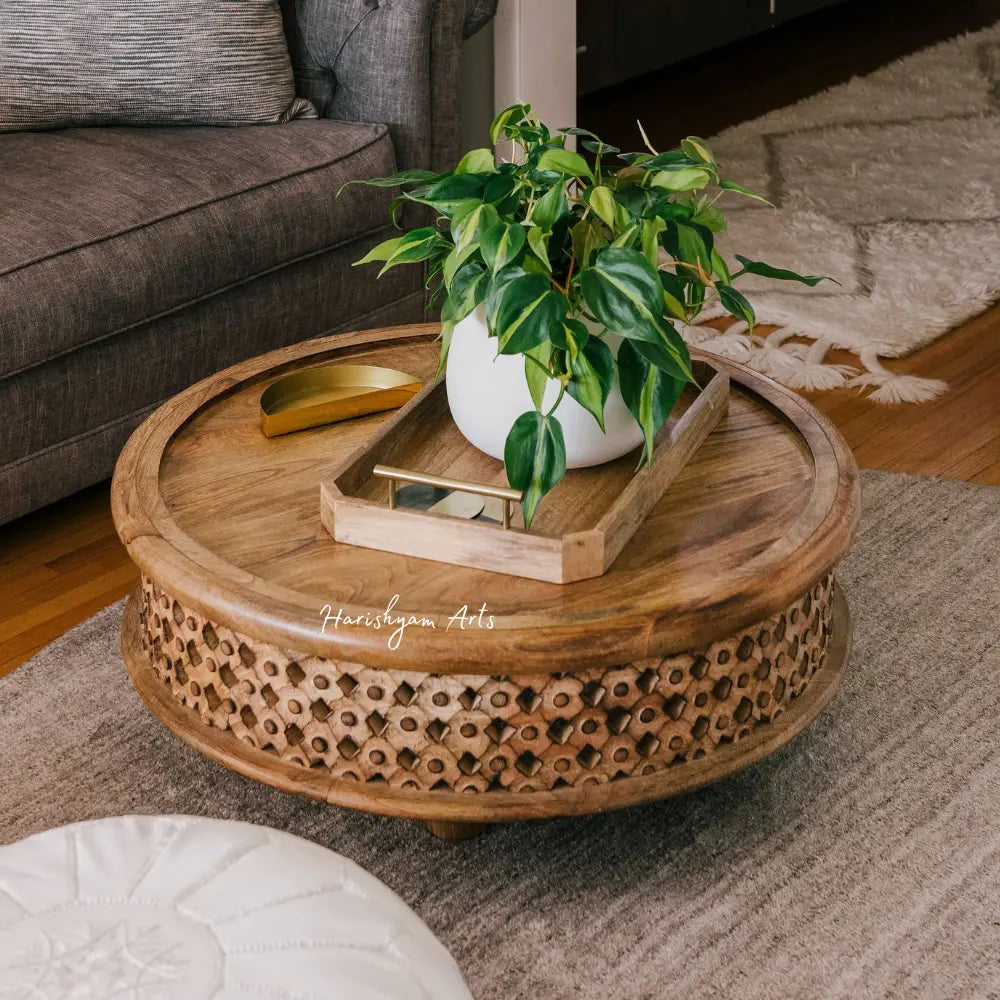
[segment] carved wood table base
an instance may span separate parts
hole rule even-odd
[[[284,752],[277,751],[256,716],[262,697],[250,691],[259,676],[268,688],[275,677],[265,664],[278,668],[274,648],[258,673],[246,665],[250,648],[223,638],[216,647],[218,658],[191,656],[187,634],[208,627],[195,617],[175,613],[168,599],[168,617],[157,616],[148,601],[154,588],[138,589],[128,598],[121,644],[131,680],[150,709],[178,736],[207,756],[243,774],[284,790],[334,804],[425,820],[430,831],[440,839],[459,840],[478,835],[489,823],[610,810],[666,798],[719,780],[763,759],[813,723],[834,696],[846,672],[851,640],[851,623],[846,599],[829,583],[814,589],[830,599],[821,606],[810,599],[810,620],[799,624],[799,634],[775,653],[770,636],[766,645],[775,659],[760,655],[759,626],[712,646],[716,655],[732,647],[746,652],[745,637],[757,631],[758,650],[711,665],[699,679],[699,655],[687,653],[660,661],[655,685],[646,693],[634,688],[635,702],[623,711],[642,724],[643,714],[657,703],[660,730],[673,726],[679,690],[690,696],[695,719],[720,719],[718,703],[730,704],[732,691],[749,691],[770,710],[725,726],[726,733],[687,744],[687,753],[642,754],[643,738],[615,740],[613,720],[623,718],[620,704],[581,714],[583,721],[602,719],[578,751],[579,742],[551,743],[544,756],[553,760],[556,775],[559,760],[591,760],[591,773],[568,764],[579,779],[575,786],[560,778],[548,789],[517,756],[501,749],[509,744],[490,739],[483,755],[487,774],[497,760],[505,763],[493,773],[500,777],[510,765],[514,780],[461,784],[455,773],[420,787],[419,776],[436,774],[429,762],[449,753],[441,743],[424,735],[421,752],[429,765],[421,769],[418,754],[409,769],[398,764],[401,753],[408,763],[403,727],[390,739],[373,734],[348,759],[334,754],[327,762],[314,746],[322,742],[324,750],[345,740],[343,711],[325,711],[332,705],[349,704],[356,715],[358,703],[345,694],[338,680],[360,673],[355,664],[350,675],[334,662],[303,658],[312,673],[312,691],[319,676],[334,682],[319,689],[324,722],[310,741],[297,722],[289,723],[300,742],[288,743],[288,726],[283,731]],[[633,685],[654,667],[598,670],[619,704],[629,693],[614,689],[630,671]],[[559,716],[539,703],[536,716],[519,712],[519,732],[532,728],[552,731]],[[297,661],[281,656],[282,690],[307,691],[310,687],[294,668]],[[468,677],[483,690],[525,689],[525,678]],[[562,674],[559,687],[582,689],[595,681]],[[765,698],[761,676],[766,663],[777,699]],[[447,688],[444,677],[426,674],[428,688]],[[207,692],[226,688],[231,704],[224,704]],[[379,763],[363,777],[361,756]],[[801,613],[801,601],[778,620],[777,624]],[[632,759],[614,760],[629,743]],[[172,639],[165,644],[161,629],[165,622]],[[471,717],[469,710],[456,709],[464,721]],[[288,685],[288,666],[298,684]],[[424,717],[425,729],[439,730]],[[596,745],[615,749],[589,752]],[[697,706],[704,691],[714,692]],[[654,732],[650,716],[645,733]]]

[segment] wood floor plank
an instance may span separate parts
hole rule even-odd
[[[0,528],[0,580],[11,578],[21,572],[26,564],[57,558],[74,548],[89,544],[99,538],[115,534],[108,517],[110,491],[108,483],[102,483]]]
[[[1000,342],[1000,307],[995,307],[910,357],[885,364],[894,371],[947,380],[950,389],[935,401],[925,404],[881,405],[852,389],[805,394],[841,429],[861,466],[917,474],[947,476],[1000,487]],[[847,352],[836,352],[833,360],[857,363]]]
[[[25,578],[25,585],[18,592],[10,594],[4,602],[4,619],[14,627],[20,616],[30,614],[34,609],[62,596],[75,594],[77,587],[85,587],[93,581],[100,580],[107,574],[113,574],[125,567],[132,567],[127,555],[115,536],[111,539],[102,539],[101,543],[68,553],[62,560],[55,560],[64,567],[52,576],[30,585]],[[6,636],[4,623],[0,621],[0,645]],[[53,564],[49,563],[45,569],[49,569]]]
[[[66,589],[43,600],[26,609],[22,609],[0,619],[0,658],[9,658],[36,630],[45,628],[46,624],[84,606],[90,607],[97,596],[112,592],[125,592],[138,581],[138,572],[128,559],[99,574],[80,581],[74,580]]]
[[[1000,459],[985,467],[970,480],[971,481],[981,485],[1000,486]]]
[[[134,586],[137,576],[132,576],[124,583],[118,580],[105,589],[96,589],[84,600],[72,603],[7,644],[0,645],[0,677],[11,672],[69,629],[90,617],[126,595]]]

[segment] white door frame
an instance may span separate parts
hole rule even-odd
[[[576,122],[577,74],[576,30],[576,0],[500,0],[494,27],[494,97],[497,110],[522,101],[531,103],[539,118],[554,128],[573,126]]]

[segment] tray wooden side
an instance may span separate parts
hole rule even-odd
[[[658,436],[653,464],[632,473],[636,453],[601,468],[568,471],[565,480],[543,502],[547,517],[538,516],[539,530],[503,529],[497,524],[461,520],[435,513],[387,506],[387,486],[374,483],[371,472],[377,464],[401,466],[427,471],[406,458],[412,453],[429,454],[453,474],[457,464],[462,479],[506,486],[502,464],[484,455],[462,440],[448,414],[446,392],[442,381],[427,386],[392,418],[328,480],[321,484],[321,517],[324,525],[337,542],[561,584],[583,580],[604,574],[689,459],[727,411],[729,375],[701,361],[694,368],[701,389],[682,399]]]
[[[603,539],[603,565],[600,573],[605,573],[695,452],[727,412],[730,387],[729,375],[702,362],[695,362],[694,374],[702,388],[693,403],[675,418],[670,418],[658,434],[652,465],[637,472],[595,527]]]

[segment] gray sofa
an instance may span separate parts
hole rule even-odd
[[[159,402],[213,371],[265,350],[332,332],[421,320],[426,297],[419,268],[398,268],[376,283],[370,270],[349,268],[371,245],[385,238],[389,192],[357,185],[334,197],[344,181],[410,167],[446,168],[458,155],[458,74],[461,42],[492,16],[497,0],[282,0],[299,93],[314,102],[322,118],[246,128],[100,128],[0,135],[0,524],[107,477],[127,436]]]

